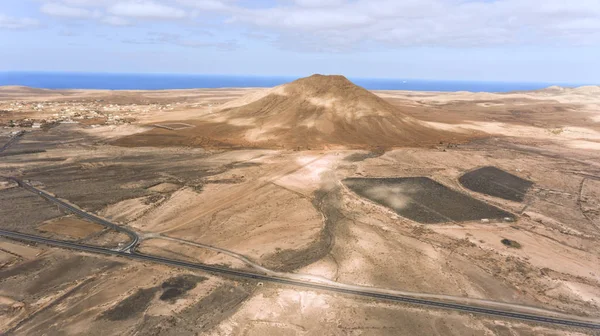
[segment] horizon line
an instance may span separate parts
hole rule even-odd
[[[221,74],[199,73],[165,72],[115,72],[109,71],[105,72],[97,71],[76,71],[54,70],[0,70],[0,74],[5,73],[24,74],[28,73],[35,74],[60,74],[83,75],[126,75],[149,76],[171,75],[172,76],[206,76],[229,77],[264,78],[298,79],[321,73],[316,72],[309,75],[268,75],[246,74]],[[485,83],[500,83],[523,84],[548,84],[553,85],[600,86],[600,83],[595,84],[579,82],[557,81],[530,81],[508,80],[454,79],[440,79],[418,78],[388,77],[374,77],[352,76],[342,75],[347,78],[352,79],[367,80],[390,81],[400,81],[445,82]],[[324,75],[341,75],[342,74],[326,74]]]

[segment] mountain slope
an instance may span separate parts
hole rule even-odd
[[[441,142],[460,141],[466,139],[465,135],[434,129],[403,113],[400,109],[365,89],[354,84],[342,76],[314,75],[253,95],[257,100],[244,105],[224,109],[206,118],[186,122],[196,125],[196,127],[167,135],[166,130],[152,130],[153,138],[148,138],[148,134],[144,133],[123,139],[119,144],[142,145],[144,135],[148,141],[162,139],[164,145],[183,145],[187,141],[189,145],[210,146],[227,144],[232,146],[279,148],[330,148],[334,147],[355,148],[395,147],[432,145]],[[241,97],[242,100],[248,101],[248,97]],[[236,106],[235,101],[228,106]]]

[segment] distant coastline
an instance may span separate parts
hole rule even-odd
[[[0,86],[16,85],[47,89],[96,89],[119,90],[164,90],[173,89],[253,87],[272,87],[295,80],[298,77],[286,76],[253,76],[174,74],[102,73],[37,72],[0,72]],[[556,85],[563,87],[577,87],[585,84],[518,82],[455,81],[444,80],[384,79],[356,78],[349,77],[353,82],[370,90],[442,91],[501,92],[536,90]]]

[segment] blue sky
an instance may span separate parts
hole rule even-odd
[[[600,0],[487,0],[130,0],[2,0],[0,4],[0,71],[40,70],[49,71],[133,72],[305,76],[313,73],[342,74],[351,77],[585,83],[600,83]]]

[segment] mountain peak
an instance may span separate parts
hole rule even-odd
[[[213,115],[208,116],[196,122],[188,121],[198,126],[178,132],[178,143],[187,141],[182,137],[188,137],[191,144],[200,137],[209,139],[214,142],[242,146],[259,146],[265,148],[329,148],[333,147],[356,148],[389,148],[405,146],[424,146],[437,144],[441,141],[460,141],[470,137],[465,135],[453,133],[433,128],[409,116],[401,109],[369,91],[353,83],[344,76],[314,74],[257,94],[240,98],[240,103],[231,104]],[[126,141],[133,143],[146,139],[145,135],[137,135]],[[176,139],[161,137],[161,141],[172,143]],[[157,129],[155,133],[163,132]]]

